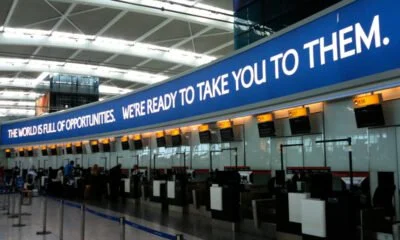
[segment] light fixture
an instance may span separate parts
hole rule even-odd
[[[168,76],[160,74],[153,74],[151,73],[133,70],[129,70],[85,64],[61,62],[53,61],[29,59],[7,58],[0,57],[0,70],[7,71],[20,71],[58,73],[62,73],[94,76],[106,78],[117,79],[123,81],[135,82],[147,84],[152,84],[166,80]]]
[[[95,36],[56,31],[52,32],[34,29],[16,28],[5,27],[3,32],[0,32],[0,44],[5,45],[25,45],[65,48],[80,49],[89,51],[106,52],[141,57],[151,58],[163,61],[167,61],[195,67],[215,60],[216,58],[212,56],[181,50],[177,50],[156,45],[139,43],[122,39]]]
[[[122,88],[106,85],[99,85],[99,92],[102,94],[123,94],[128,93],[133,91],[130,89]]]

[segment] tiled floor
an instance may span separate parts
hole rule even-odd
[[[211,239],[226,240],[231,239],[240,240],[244,239],[249,240],[257,240],[265,238],[251,236],[244,234],[233,234],[228,231],[218,231],[212,228],[211,222],[209,218],[198,216],[191,216],[175,214],[162,214],[160,209],[155,209],[144,205],[138,206],[130,202],[109,204],[108,202],[104,202],[88,205],[88,208],[107,215],[117,217],[125,216],[127,220],[150,228],[159,231],[168,233],[174,235],[182,232],[186,240]],[[48,202],[47,229],[53,233],[45,236],[36,235],[36,232],[42,230],[43,203],[44,201],[42,197],[34,198],[31,206],[23,206],[22,211],[32,213],[32,216],[22,216],[22,223],[27,225],[21,228],[12,227],[13,224],[18,222],[18,219],[11,219],[4,215],[5,211],[0,211],[0,236],[0,240],[52,240],[59,239],[59,226],[60,220],[59,215],[60,203],[50,198]],[[100,240],[119,239],[120,235],[120,227],[118,223],[100,217],[86,212],[85,240]],[[80,228],[81,218],[80,209],[69,206],[65,206],[64,223],[64,240],[80,240]],[[126,226],[126,240],[153,240],[164,239],[152,234]],[[0,196],[0,210],[3,205],[3,196]]]

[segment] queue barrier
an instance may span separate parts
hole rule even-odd
[[[51,199],[55,201],[60,203],[60,228],[59,239],[63,240],[63,232],[64,206],[73,207],[71,208],[79,209],[81,213],[81,221],[80,236],[80,240],[85,240],[85,220],[86,212],[98,217],[120,224],[120,240],[125,240],[125,226],[129,226],[136,229],[153,235],[164,239],[175,240],[183,240],[184,238],[182,234],[176,234],[176,235],[159,231],[145,226],[125,219],[125,217],[118,217],[106,214],[92,209],[87,207],[85,203],[79,204],[61,199],[56,198],[48,196],[44,196],[45,202],[43,212],[43,232],[48,232],[46,227],[47,215],[47,199]]]

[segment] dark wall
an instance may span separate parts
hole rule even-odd
[[[234,0],[235,19],[235,48],[238,49],[254,42],[282,29],[322,10],[340,1],[341,0]]]

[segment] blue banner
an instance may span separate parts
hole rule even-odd
[[[400,62],[399,28],[396,24],[400,22],[398,11],[400,7],[400,0],[358,0],[311,22],[245,51],[176,79],[142,91],[87,107],[41,118],[12,123],[3,124],[1,128],[2,145],[21,144],[85,136],[151,125],[215,112],[243,106],[349,81],[358,78],[399,68]]]

